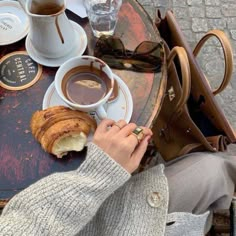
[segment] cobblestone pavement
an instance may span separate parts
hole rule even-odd
[[[154,15],[154,7],[158,5],[159,2],[168,2],[169,9],[172,9],[178,22],[192,49],[193,49],[201,37],[208,31],[212,29],[218,29],[223,30],[229,39],[233,50],[234,62],[234,70],[230,84],[227,87],[221,94],[216,96],[218,102],[223,109],[226,116],[236,131],[236,51],[236,0],[159,0],[138,0],[147,12],[153,17]],[[224,74],[224,63],[222,50],[218,41],[212,38],[205,45],[198,57],[198,61],[209,81],[212,88],[216,88],[220,83]],[[230,151],[236,154],[236,145],[230,145]]]

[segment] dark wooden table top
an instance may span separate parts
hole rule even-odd
[[[43,72],[41,78],[32,86],[26,89],[19,91],[11,91],[0,87],[0,207],[3,207],[8,200],[17,193],[39,179],[54,172],[69,171],[77,168],[83,160],[86,153],[86,148],[82,152],[76,153],[72,152],[62,159],[56,159],[55,157],[44,152],[37,141],[33,137],[30,131],[30,120],[34,111],[42,109],[42,103],[45,92],[54,79],[57,68],[52,68],[43,66]],[[166,84],[166,65],[164,64],[161,73],[140,73],[122,70],[113,70],[128,86],[132,95],[134,106],[131,122],[135,122],[139,125],[145,125],[150,126],[152,121],[159,111],[161,106]],[[159,41],[160,37],[158,31],[153,25],[151,20],[142,7],[134,0],[124,0],[119,14],[119,18],[116,29],[115,35],[121,38],[126,48],[134,50],[137,45],[144,40]],[[93,55],[93,50],[96,40],[93,36],[87,18],[82,19],[73,13],[66,11],[69,18],[78,23],[84,28],[88,38],[88,45],[84,54]],[[21,50],[25,50],[25,38],[18,42],[7,46],[0,46],[0,56],[2,57],[9,53]]]

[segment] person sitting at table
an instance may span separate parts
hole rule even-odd
[[[0,235],[26,235],[30,236],[35,235],[58,235],[68,236],[77,235],[100,235],[104,236],[125,235],[129,236],[184,235],[204,235],[204,231],[209,212],[216,209],[224,209],[229,208],[233,193],[236,180],[236,156],[224,158],[223,156],[209,153],[191,153],[165,168],[162,163],[140,173],[130,176],[138,167],[147,147],[152,135],[151,130],[145,127],[138,127],[133,123],[128,124],[122,120],[115,122],[107,118],[101,122],[94,135],[92,142],[88,143],[86,160],[75,170],[62,173],[55,173],[36,182],[12,198],[3,210],[0,220]]]

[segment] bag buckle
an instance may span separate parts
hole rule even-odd
[[[175,97],[175,92],[173,87],[172,85],[168,91],[169,100],[172,101]]]

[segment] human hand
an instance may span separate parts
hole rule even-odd
[[[125,169],[130,173],[134,172],[138,167],[143,156],[147,148],[149,139],[152,135],[152,131],[148,128],[144,127],[140,127],[143,129],[143,138],[139,141],[137,136],[132,132],[137,128],[137,124],[131,123],[127,124],[125,120],[121,120],[117,122],[109,119],[103,119],[97,128],[93,138],[93,142],[98,146]]]

